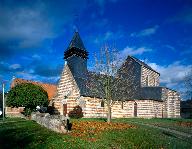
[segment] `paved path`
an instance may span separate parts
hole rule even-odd
[[[131,121],[129,122],[137,124],[150,127],[159,129],[170,133],[175,134],[178,136],[187,138],[192,139],[192,135],[190,134],[175,130],[169,128],[165,128],[158,126],[151,125],[149,124],[137,122]]]

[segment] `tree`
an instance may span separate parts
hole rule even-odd
[[[185,94],[187,98],[192,100],[192,67],[189,72],[185,75],[184,81],[185,85]]]
[[[48,104],[48,95],[46,91],[41,87],[33,84],[31,83],[24,83],[22,84],[16,85],[15,87],[10,90],[7,96],[7,100],[6,102],[7,106],[16,107],[21,107],[19,106],[25,107],[25,110],[30,111],[28,110],[32,111],[36,109],[36,106],[47,106]]]
[[[93,68],[93,72],[89,72],[88,75],[87,80],[87,84],[90,94],[95,97],[102,98],[102,100],[107,107],[107,122],[111,122],[111,117],[112,113],[111,111],[112,107],[116,100],[117,101],[121,101],[124,105],[124,101],[130,99],[134,94],[137,89],[136,85],[134,81],[136,76],[134,76],[132,72],[133,72],[134,67],[126,67],[131,65],[124,63],[122,64],[123,60],[122,56],[119,53],[115,48],[109,48],[111,47],[104,45],[106,46],[102,47],[99,55],[95,55],[95,64]]]

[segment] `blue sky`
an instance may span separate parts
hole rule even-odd
[[[52,83],[57,82],[64,63],[63,56],[64,51],[67,47],[74,33],[75,26],[77,26],[82,39],[87,49],[90,53],[88,67],[90,67],[90,62],[93,61],[93,54],[99,51],[102,46],[106,43],[113,45],[119,50],[122,55],[132,55],[146,62],[157,71],[161,73],[161,83],[166,86],[181,91],[183,90],[182,82],[185,75],[192,66],[192,0],[60,0],[32,0],[0,0],[0,77],[1,81],[5,81],[7,89],[13,76],[26,79]]]

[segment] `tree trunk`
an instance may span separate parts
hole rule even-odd
[[[107,118],[107,122],[110,123],[111,121],[111,107],[112,106],[108,105],[108,111]]]

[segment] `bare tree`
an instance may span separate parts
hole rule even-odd
[[[184,79],[185,86],[186,90],[185,88],[185,94],[187,98],[192,100],[192,67],[190,70],[186,75]]]
[[[125,62],[123,63],[123,59],[122,57],[119,53],[117,49],[109,47],[110,46],[105,45],[105,46],[101,48],[99,55],[95,55],[95,63],[93,71],[88,73],[87,84],[90,94],[95,97],[101,98],[107,107],[107,122],[111,122],[111,118],[112,112],[111,112],[113,104],[116,102],[114,101],[121,101],[124,105],[124,101],[132,98],[134,94],[137,89],[134,81],[136,76],[133,75],[133,70],[135,68]]]

